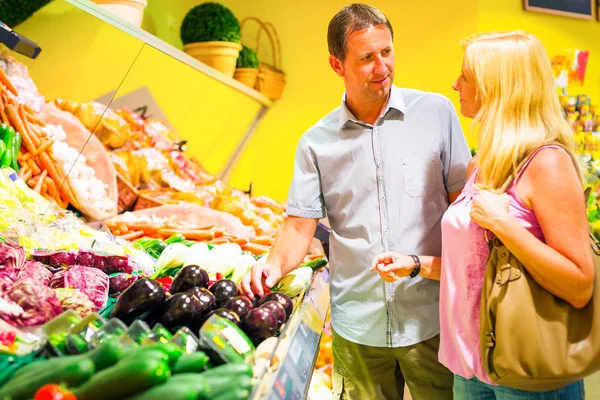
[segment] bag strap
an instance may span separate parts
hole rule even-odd
[[[550,142],[539,147],[534,150],[527,155],[517,166],[511,175],[509,175],[504,183],[501,188],[501,192],[504,193],[513,182],[519,179],[524,169],[538,152],[545,148],[556,147],[563,149],[571,158],[577,170],[580,170],[577,166],[577,160],[573,158],[572,154],[565,146],[560,143],[556,142]],[[587,195],[586,200],[587,202]]]
[[[541,146],[534,150],[521,161],[511,175],[508,176],[501,188],[501,192],[504,194],[512,182],[519,178],[523,170],[536,154],[542,149],[550,147],[558,147],[564,150],[571,158],[575,167],[579,172],[578,162],[571,151],[570,151],[562,144],[558,142],[551,142]],[[486,241],[490,246],[497,246],[499,241],[492,232],[486,229],[484,233]],[[591,187],[587,187],[584,192],[584,206],[587,207],[588,198],[591,192]],[[589,233],[592,240],[596,245],[595,252],[600,256],[600,245],[591,232]],[[488,235],[488,233],[492,235],[491,239]]]

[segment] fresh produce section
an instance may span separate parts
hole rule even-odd
[[[109,107],[99,102],[64,97],[48,98],[40,93],[26,65],[6,54],[0,54],[0,399],[165,399],[263,399],[273,394],[272,387],[291,371],[298,371],[289,390],[306,391],[328,303],[328,264],[319,246],[312,248],[299,268],[283,278],[261,298],[250,299],[241,293],[239,282],[255,263],[266,259],[285,216],[285,206],[265,196],[254,196],[220,181],[186,151],[186,142],[165,122],[124,107]]]

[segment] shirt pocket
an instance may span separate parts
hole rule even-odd
[[[437,184],[436,177],[440,161],[432,154],[430,155],[410,156],[401,158],[405,192],[411,197],[420,197],[430,195],[434,190]]]

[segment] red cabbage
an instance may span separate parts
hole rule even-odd
[[[73,288],[78,289],[86,295],[91,300],[94,305],[94,311],[97,311],[105,305],[108,298],[109,286],[109,277],[103,272],[95,268],[75,265],[54,275],[50,282],[50,287],[55,288]]]
[[[13,281],[16,281],[19,273],[23,266],[25,261],[25,250],[20,246],[11,242],[0,241],[0,274],[7,276]]]
[[[18,280],[29,278],[33,279],[35,282],[44,286],[47,286],[53,276],[52,272],[43,264],[39,262],[35,261],[26,261],[24,267],[20,272],[18,276]]]
[[[61,251],[63,250],[56,251],[36,250],[31,256],[32,259],[52,267],[62,267],[67,266],[74,265],[76,260],[76,253],[69,251]]]
[[[62,306],[55,291],[48,287],[37,284],[32,278],[26,278],[16,282],[7,291],[4,296],[18,305],[25,311],[20,316],[3,315],[3,318],[13,325],[20,326],[37,326],[45,323],[62,313]]]
[[[79,290],[77,289],[54,289],[62,305],[63,311],[70,309],[78,313],[81,317],[85,317],[95,309],[95,306],[89,298],[89,297]]]
[[[112,255],[107,253],[83,250],[80,250],[77,256],[76,264],[84,266],[97,268],[107,274],[117,273],[121,272],[126,273],[130,273],[134,271],[134,266],[128,256],[122,256]]]

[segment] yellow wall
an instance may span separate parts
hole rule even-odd
[[[244,188],[253,181],[255,194],[267,194],[279,200],[285,200],[293,169],[293,160],[298,139],[308,128],[340,103],[344,85],[329,67],[326,33],[329,20],[338,10],[350,2],[337,0],[320,1],[316,0],[293,1],[269,0],[254,1],[242,0],[223,0],[222,3],[229,7],[240,20],[248,16],[256,16],[274,24],[279,33],[283,56],[283,68],[287,75],[287,83],[282,100],[278,101],[267,114],[232,174],[231,183]],[[395,31],[396,85],[440,92],[448,96],[458,105],[457,98],[451,88],[451,83],[459,73],[462,57],[458,41],[468,34],[477,31],[477,0],[441,1],[429,6],[424,2],[412,0],[372,1],[373,5],[383,10],[391,21]],[[144,27],[175,46],[180,46],[179,27],[186,11],[202,0],[183,0],[171,3],[150,0]],[[243,40],[252,46],[255,37],[247,26]]]
[[[593,20],[584,20],[559,16],[523,11],[523,0],[479,0],[479,27],[481,31],[522,29],[530,32],[542,40],[546,47],[550,57],[557,54],[563,54],[566,49],[580,49],[589,50],[590,53],[584,87],[573,86],[569,88],[570,94],[575,95],[580,93],[592,96],[592,100],[600,104],[600,22]]]

